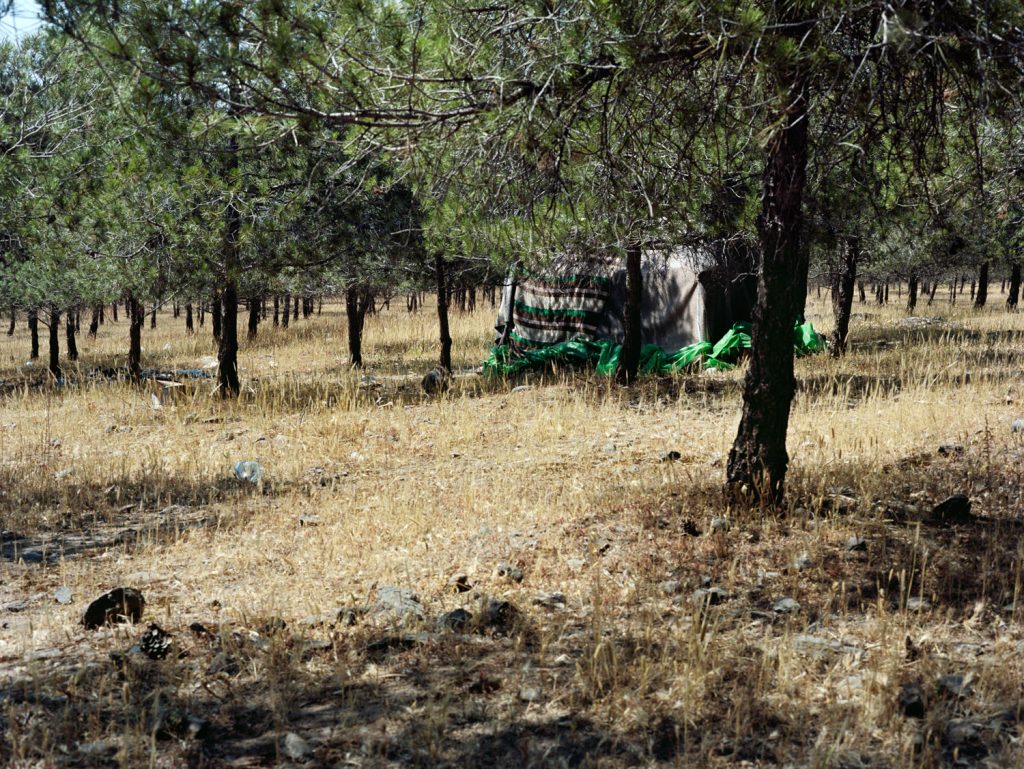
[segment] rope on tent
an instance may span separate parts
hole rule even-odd
[[[592,341],[575,339],[537,348],[513,351],[510,345],[494,346],[483,366],[483,374],[506,376],[555,364],[574,365],[594,365],[598,374],[609,376],[614,375],[618,367],[622,346],[611,340]],[[671,353],[666,352],[656,345],[646,345],[641,349],[640,372],[648,374],[663,375],[696,368],[728,370],[733,368],[744,350],[751,348],[751,324],[739,321],[714,345],[706,341],[697,342]],[[817,333],[810,322],[794,326],[794,349],[797,356],[804,356],[824,350],[826,345],[824,337]]]

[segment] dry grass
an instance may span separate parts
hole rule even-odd
[[[1009,423],[1021,413],[1018,318],[995,309],[981,313],[936,302],[943,323],[909,328],[896,307],[855,306],[853,352],[838,363],[821,356],[798,362],[800,387],[788,442],[793,460],[789,510],[768,516],[726,508],[718,490],[739,413],[740,372],[676,377],[618,390],[588,372],[488,384],[469,373],[441,400],[423,399],[417,381],[435,357],[434,315],[386,312],[367,321],[363,373],[345,368],[343,320],[336,305],[286,330],[266,330],[241,354],[245,394],[237,404],[210,397],[208,381],[160,393],[162,409],[153,410],[149,392],[88,375],[124,352],[127,324],[106,324],[95,341],[81,337],[82,361],[64,388],[53,388],[25,362],[26,333],[0,338],[0,522],[4,531],[0,604],[23,601],[0,615],[0,763],[12,766],[288,766],[284,734],[301,734],[324,766],[680,766],[915,767],[1024,764],[1018,729],[1024,673],[1021,589],[1021,444]],[[146,617],[174,634],[174,655],[162,662],[110,659],[140,638],[139,626],[87,631],[78,623],[89,600],[117,585],[137,586],[147,597]],[[214,350],[205,333],[189,339],[167,313],[143,339],[149,366],[190,368]],[[415,589],[428,616],[400,628],[354,611],[355,625],[309,620],[371,603],[380,584]],[[492,596],[519,607],[515,623],[478,632],[434,633],[434,617],[462,605],[477,615]],[[492,314],[454,317],[456,365],[469,370],[486,356]],[[978,521],[946,528],[919,521],[934,503],[955,492],[970,494]],[[920,680],[928,701],[924,719],[906,718],[897,705],[901,684]],[[262,490],[234,483],[230,467],[243,458],[259,460],[267,473]],[[967,675],[970,695],[942,695],[935,681],[942,674]],[[727,600],[709,607],[691,597],[705,583],[728,592]],[[523,569],[522,583],[493,573],[502,560]],[[208,722],[198,738],[190,738],[185,714]],[[447,583],[461,572],[474,589],[456,594]],[[828,329],[824,303],[812,302],[812,321]],[[188,631],[193,622],[221,635],[218,643]],[[536,605],[536,596],[563,592],[564,604]],[[783,596],[800,602],[789,615],[772,610]],[[70,606],[52,600],[61,584],[74,591]],[[380,652],[367,645],[391,635],[399,640]],[[846,550],[851,535],[866,539],[866,551]],[[669,448],[682,453],[679,462],[658,461]],[[711,530],[715,517],[730,519],[730,529]]]

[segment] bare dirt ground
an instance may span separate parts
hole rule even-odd
[[[0,764],[15,767],[449,766],[454,767],[1022,767],[1021,723],[1024,687],[1021,469],[1024,435],[1011,427],[1023,415],[1020,318],[1002,311],[999,293],[982,313],[938,301],[913,320],[895,306],[855,305],[852,352],[840,362],[820,356],[798,361],[799,393],[789,436],[792,467],[787,509],[771,513],[728,508],[720,494],[726,454],[738,422],[742,371],[680,375],[619,389],[589,372],[563,372],[508,381],[485,381],[473,372],[488,352],[491,312],[454,317],[456,364],[462,371],[448,395],[428,399],[417,385],[435,356],[433,315],[386,311],[367,320],[363,372],[345,367],[343,316],[335,305],[287,330],[266,328],[242,353],[243,398],[224,404],[204,378],[134,389],[96,372],[123,362],[128,324],[107,322],[95,340],[80,336],[81,359],[60,388],[48,383],[39,361],[27,367],[27,331],[0,340]],[[208,326],[193,338],[166,311],[144,336],[144,364],[165,370],[202,368],[213,353]],[[89,601],[118,586],[136,587],[146,597],[142,622],[88,630],[80,623]],[[153,661],[135,647],[152,622],[171,635],[167,657]],[[236,480],[232,468],[241,460],[259,461],[265,475],[259,485]],[[812,321],[827,331],[826,305],[812,296]]]

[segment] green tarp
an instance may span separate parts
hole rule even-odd
[[[595,365],[598,374],[610,376],[617,371],[622,346],[610,340],[591,341],[585,340],[571,340],[533,349],[513,351],[507,346],[494,346],[483,367],[486,375],[510,375],[556,363],[568,365]],[[726,370],[733,368],[741,353],[751,346],[750,323],[736,323],[714,346],[704,340],[670,353],[655,345],[646,345],[641,349],[640,370],[647,374],[668,374],[698,366]],[[794,348],[797,355],[802,356],[825,349],[825,339],[808,322],[794,327]]]

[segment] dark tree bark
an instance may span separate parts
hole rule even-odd
[[[884,303],[887,304],[889,303],[889,284],[887,281],[884,286]]]
[[[846,351],[849,326],[852,308],[857,266],[860,254],[860,240],[855,237],[849,237],[843,244],[838,268],[832,277],[831,295],[834,318],[834,328],[831,340],[830,351],[831,356],[836,358],[842,356]]]
[[[60,380],[62,373],[59,362],[59,341],[60,311],[55,307],[51,305],[49,319],[49,371],[55,380]]]
[[[445,261],[440,251],[435,254],[435,264],[437,299],[437,310],[439,325],[440,346],[439,365],[444,371],[451,371],[452,366],[451,357],[452,339],[450,335],[448,309],[446,268]]]
[[[987,301],[989,282],[989,262],[985,261],[980,265],[977,282],[977,290],[975,295],[974,304],[975,308],[980,308],[984,307]]]
[[[40,349],[38,325],[38,309],[32,309],[28,311],[28,327],[30,332],[31,348],[30,358],[34,360],[39,358]]]
[[[356,285],[351,285],[346,291],[345,303],[346,309],[348,343],[350,355],[350,363],[353,368],[360,368],[364,365],[361,350],[362,335],[368,304],[368,292]]]
[[[227,206],[224,248],[225,264],[225,279],[222,293],[221,320],[222,326],[218,349],[218,384],[223,398],[237,397],[240,392],[240,383],[237,360],[238,346],[238,332],[237,325],[238,301],[236,279],[239,266],[238,259],[238,241],[241,225],[241,216],[233,202]]]
[[[88,330],[88,336],[94,338],[97,336],[101,313],[102,305],[94,305],[92,308],[90,324]]]
[[[938,281],[934,281],[931,286],[928,301],[928,305],[931,306],[934,301],[937,292],[938,286]]]
[[[133,296],[129,296],[128,303],[128,313],[130,324],[129,339],[128,374],[132,381],[137,382],[141,381],[141,333],[145,315],[143,305]]]
[[[620,355],[619,365],[616,375],[618,381],[624,385],[635,381],[639,373],[642,324],[642,295],[641,244],[635,243],[629,245],[626,252],[626,302],[624,310],[624,340]]]
[[[300,314],[300,300],[299,296],[295,296],[293,302],[292,320],[295,321],[299,320]]]
[[[13,336],[16,329],[17,312],[13,305],[10,309],[10,320],[7,332],[7,336]]]
[[[151,309],[150,318],[150,328],[155,329],[157,325],[157,317],[158,305],[154,302]]]
[[[314,308],[312,296],[307,295],[303,295],[303,303],[302,307],[303,317],[307,319],[313,315]]]
[[[321,295],[317,300],[317,314],[318,316],[322,315],[323,307],[323,298]]]
[[[283,329],[289,327],[291,311],[291,297],[290,293],[286,293],[284,297],[283,307],[282,322]]]
[[[1009,284],[1009,289],[1006,304],[1008,309],[1015,310],[1017,306],[1020,292],[1021,282],[1021,266],[1017,261],[1011,264],[1011,274]]]
[[[865,285],[864,281],[859,281],[858,284],[859,298],[859,302],[862,304],[866,303],[866,296]]]
[[[275,294],[273,298],[273,310],[272,323],[275,328],[280,325],[280,301],[279,296]]]
[[[259,297],[250,297],[247,329],[247,338],[251,340],[256,338],[258,333],[258,327],[260,316],[261,303]]]
[[[77,361],[79,356],[76,340],[77,326],[75,320],[75,313],[69,312],[66,319],[66,335],[67,357],[69,361]]]
[[[206,313],[205,306],[201,301],[198,306],[198,312],[199,326],[202,328],[205,324],[205,317]]]
[[[733,494],[754,501],[777,503],[783,499],[788,460],[786,440],[792,400],[795,392],[793,326],[806,301],[807,250],[801,246],[802,210],[808,151],[808,110],[805,78],[797,71],[784,73],[780,86],[787,95],[788,105],[783,125],[769,141],[762,183],[762,209],[758,223],[761,248],[757,303],[754,309],[750,363],[744,380],[743,413],[728,462],[727,485]]]
[[[913,313],[916,308],[918,297],[918,276],[911,276],[909,280],[907,310],[908,312]]]
[[[180,317],[180,304],[175,300],[172,304],[172,316],[175,320]]]
[[[118,320],[118,302],[113,302],[111,306],[112,312],[112,321],[116,323]]]
[[[185,319],[186,333],[190,335],[194,333],[195,330],[194,325],[193,306],[191,302],[188,302],[185,307]]]
[[[219,341],[222,336],[222,313],[221,296],[215,293],[211,306],[211,311],[212,331],[214,340]]]

